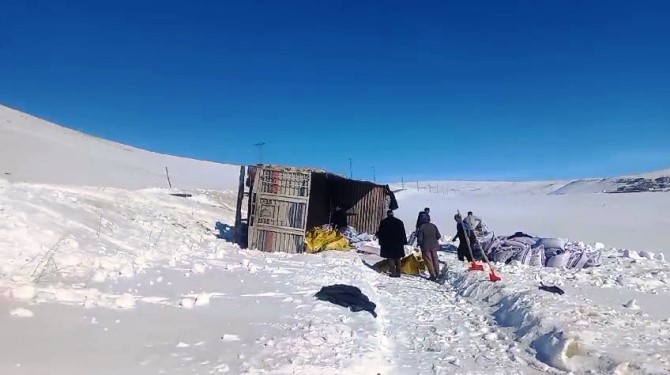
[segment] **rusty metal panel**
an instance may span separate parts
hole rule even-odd
[[[385,188],[377,186],[371,188],[362,184],[357,184],[353,188],[355,197],[359,197],[351,209],[355,215],[352,216],[348,223],[360,232],[375,233],[378,228],[379,223],[385,216],[385,212],[388,207],[386,197]]]
[[[270,198],[269,195],[261,194],[258,198],[258,203],[254,225],[258,227],[285,229],[287,232],[304,231],[306,222],[306,213],[307,203],[303,200],[288,198]]]
[[[348,224],[361,232],[375,233],[379,223],[385,216],[386,211],[388,207],[387,192],[386,187],[365,181],[358,181],[330,175],[328,178],[328,184],[329,194],[332,200],[332,206],[338,205],[346,209],[348,216]],[[316,210],[312,210],[309,215],[321,213]],[[317,221],[310,217],[310,222]]]
[[[294,169],[264,166],[256,166],[254,173],[252,204],[249,217],[249,247],[268,252],[279,251],[293,253],[304,252],[304,236],[306,228],[311,176],[309,172]]]
[[[310,173],[294,170],[284,170],[264,168],[260,170],[260,184],[255,186],[258,193],[270,193],[276,195],[287,197],[298,197],[302,198],[309,197],[310,177]]]
[[[300,253],[304,251],[304,233],[300,234],[284,233],[271,230],[257,229],[256,233],[255,246],[253,247],[261,251],[268,252],[280,251],[290,253]]]

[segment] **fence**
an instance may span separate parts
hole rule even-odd
[[[404,190],[414,190],[427,192],[433,194],[440,194],[447,195],[454,194],[457,190],[453,188],[449,182],[439,183],[441,182],[423,182],[415,181],[409,182],[404,180],[404,178],[401,178],[400,188]]]

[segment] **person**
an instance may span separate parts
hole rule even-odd
[[[423,211],[419,212],[416,223],[416,228],[414,228],[418,231],[422,224],[430,221],[430,209],[429,207],[425,207]]]
[[[392,210],[387,210],[387,217],[380,222],[376,235],[379,241],[380,247],[380,256],[388,260],[391,267],[391,277],[400,277],[401,271],[401,259],[405,254],[404,247],[407,243],[406,233],[404,223],[399,219],[395,217]]]
[[[418,243],[430,275],[430,280],[435,281],[439,272],[439,261],[437,252],[439,245],[438,240],[442,237],[436,225],[431,222],[429,217],[428,222],[423,223],[417,233]]]
[[[345,210],[343,210],[338,204],[335,209],[331,216],[331,224],[338,232],[343,232],[347,229],[348,225],[347,214]]]
[[[471,262],[472,261],[472,257],[470,253],[470,249],[468,247],[468,242],[469,238],[466,232],[465,225],[460,214],[455,214],[454,219],[456,222],[457,234],[453,237],[459,239],[459,245],[457,251],[457,256],[459,261],[466,259]]]
[[[479,242],[477,238],[477,232],[482,229],[482,221],[479,217],[475,216],[472,211],[469,211],[466,217],[463,221],[465,225],[466,232],[468,236],[473,254],[478,254],[479,251],[481,251]]]
[[[474,233],[476,228],[482,224],[482,220],[478,217],[474,215],[472,211],[469,211],[464,221],[466,225],[468,232],[472,232]],[[471,235],[473,234],[469,233],[467,234]]]
[[[410,234],[410,238],[408,242],[408,244],[413,245],[415,240],[417,240],[418,231],[422,224],[428,221],[430,221],[430,208],[427,207],[423,209],[425,210],[419,212],[416,223],[415,230]]]

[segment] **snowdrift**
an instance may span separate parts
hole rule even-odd
[[[21,337],[21,340],[6,340],[0,351],[0,373],[117,374],[139,374],[182,371],[190,373],[363,373],[390,372],[391,350],[384,335],[387,319],[383,305],[376,310],[384,317],[377,320],[369,315],[354,314],[313,298],[320,287],[344,281],[358,287],[375,302],[379,297],[371,281],[377,275],[353,256],[328,252],[317,255],[295,255],[244,250],[224,240],[217,229],[233,222],[235,194],[200,190],[189,191],[191,198],[175,197],[166,188],[131,191],[106,188],[12,184],[0,180],[0,329],[9,337]]]
[[[563,371],[581,373],[592,370],[596,373],[620,374],[629,373],[652,374],[667,373],[670,369],[670,338],[657,332],[670,332],[670,318],[659,319],[659,315],[641,313],[635,302],[630,303],[630,296],[653,288],[656,293],[667,295],[670,290],[667,278],[670,267],[667,263],[646,259],[642,262],[629,258],[626,253],[608,249],[603,266],[567,273],[563,270],[547,268],[531,268],[522,264],[500,265],[496,268],[503,277],[503,282],[489,283],[482,272],[467,272],[461,264],[450,262],[450,284],[458,295],[487,306],[488,317],[493,323],[511,329],[515,340],[521,344],[541,362],[553,368]],[[618,305],[604,304],[595,297],[601,288],[613,289],[618,297]],[[548,293],[537,288],[541,283],[559,286],[567,292],[563,295]],[[645,272],[663,270],[654,277],[645,277]],[[649,301],[644,309],[653,310],[653,304]]]

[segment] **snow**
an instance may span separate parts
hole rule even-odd
[[[90,136],[70,129],[65,128],[0,105],[0,178],[15,182],[23,182],[110,187],[129,189],[138,189],[150,187],[169,187],[164,169],[168,166],[171,182],[174,188],[185,189],[201,188],[206,189],[237,189],[239,170],[237,166],[208,162],[155,153]]]
[[[23,308],[19,308],[12,310],[10,313],[11,316],[22,318],[29,317],[33,317],[34,315],[35,314],[31,311],[27,309]]]
[[[668,347],[670,340],[665,332],[670,332],[668,321],[644,312],[626,311],[620,308],[630,300],[630,296],[641,292],[647,294],[654,293],[658,301],[668,300],[669,285],[653,283],[660,280],[660,274],[650,277],[645,274],[651,270],[665,274],[670,271],[667,264],[646,263],[633,266],[618,254],[612,253],[603,266],[574,273],[555,269],[508,265],[498,265],[498,272],[503,275],[503,282],[494,284],[483,280],[482,276],[470,273],[458,273],[451,282],[461,295],[473,301],[479,301],[488,307],[489,314],[499,326],[511,328],[515,341],[533,350],[539,361],[560,370],[578,372],[594,369],[598,373],[612,373],[617,367],[627,363],[644,373],[656,373],[668,370],[670,354]],[[539,282],[559,286],[567,292],[563,295],[551,294],[537,289]],[[603,291],[612,290],[612,294],[617,296],[616,300],[609,301],[600,297]],[[643,283],[625,282],[626,277]],[[665,318],[669,317],[666,304]]]
[[[311,373],[315,370],[366,369],[382,370],[390,365],[379,349],[384,347],[383,325],[373,318],[316,300],[313,296],[321,286],[344,281],[357,285],[370,295],[374,294],[367,277],[379,277],[352,254],[332,254],[291,256],[282,253],[268,254],[241,249],[218,238],[215,227],[218,221],[232,223],[234,212],[229,208],[236,197],[234,193],[197,190],[188,191],[201,199],[173,197],[163,189],[127,190],[18,183],[0,182],[0,257],[2,264],[0,275],[0,307],[8,312],[20,307],[35,313],[27,324],[20,323],[10,314],[0,321],[0,327],[6,335],[21,335],[21,342],[0,345],[0,373],[37,373],[74,374],[102,373],[215,372],[226,368],[232,373],[255,371]],[[170,351],[180,342],[190,344],[177,352]],[[18,310],[13,315],[31,316]]]
[[[554,191],[550,194],[562,195],[560,194],[585,194],[600,193],[610,191],[615,191],[618,187],[624,185],[616,182],[614,179],[583,179],[579,180],[573,181]]]
[[[463,195],[488,195],[503,192],[507,195],[514,194],[530,194],[534,195],[539,194],[549,194],[565,186],[570,181],[529,181],[517,182],[495,181],[418,181],[416,182],[394,183],[389,186],[394,190],[398,190],[403,189],[408,192],[417,192],[417,185],[419,192],[453,197]]]
[[[462,214],[472,211],[486,221],[487,225],[498,234],[512,234],[519,231],[544,237],[556,237],[591,243],[602,242],[609,246],[638,251],[646,250],[664,254],[666,260],[670,254],[670,241],[661,233],[670,226],[670,193],[592,194],[578,194],[556,195],[524,194],[507,193],[503,190],[487,195],[472,195],[463,193],[456,196],[452,196],[408,190],[397,194],[401,203],[397,215],[411,226],[416,220],[417,213],[425,207],[431,207],[431,218],[442,230],[443,234],[453,236],[455,232],[453,216],[459,208]]]
[[[499,235],[521,231],[540,236],[565,238],[584,242],[603,252],[603,266],[578,270],[507,264],[495,265],[502,280],[492,284],[484,272],[470,271],[449,252],[440,252],[440,260],[448,267],[444,284],[429,282],[423,277],[390,278],[368,267],[380,259],[376,241],[363,241],[358,251],[295,255],[244,250],[224,240],[216,228],[233,223],[237,167],[156,154],[96,139],[0,106],[0,173],[0,206],[0,311],[0,329],[8,339],[0,341],[0,374],[177,374],[182,373],[321,374],[537,374],[588,373],[653,374],[670,373],[670,264],[665,261],[670,252],[665,232],[670,224],[670,193],[596,194],[600,182],[420,182],[420,192],[408,187],[397,195],[401,208],[396,212],[410,230],[420,209],[429,205],[432,218],[446,237],[454,234],[453,213],[473,210]],[[313,298],[321,287],[340,283],[358,286],[377,306],[378,318]],[[167,164],[176,188],[192,197],[174,197],[175,189],[167,189],[163,173]],[[561,287],[563,296],[538,289],[542,284]]]
[[[620,250],[610,248],[612,235],[597,225],[613,225],[606,208],[590,229],[602,234],[593,245],[607,253],[602,267],[577,271],[499,264],[500,283],[490,283],[483,272],[471,273],[448,252],[439,255],[449,265],[448,280],[443,286],[418,278],[390,279],[364,265],[378,260],[375,242],[366,242],[362,252],[330,252],[314,255],[293,255],[242,250],[216,237],[216,222],[232,222],[235,193],[200,190],[189,191],[196,199],[172,197],[167,189],[122,190],[3,182],[0,189],[0,255],[3,264],[0,276],[0,306],[9,312],[0,322],[3,331],[26,339],[0,346],[0,373],[40,373],[48,369],[56,374],[189,372],[348,373],[556,373],[589,369],[607,372],[626,365],[645,373],[668,370],[670,318],[666,301],[670,300],[670,266],[654,256],[662,249],[662,238],[652,232],[626,232],[635,242],[658,241],[647,246]],[[485,195],[453,197],[409,191],[397,194],[402,208],[398,215],[412,224],[416,212],[428,204],[439,226],[446,234],[455,208],[474,209],[494,230],[558,233],[572,239],[589,241],[574,223],[556,224],[563,215],[588,215],[589,204],[566,195],[558,196],[515,193],[499,197]],[[378,305],[378,318],[317,300],[313,296],[322,286],[345,282],[357,286]],[[664,194],[607,195],[609,210],[624,210],[634,204],[641,210],[662,209]],[[560,297],[537,289],[541,282],[562,287],[567,293]],[[541,209],[565,210],[544,216]],[[644,197],[657,200],[643,207]],[[68,346],[57,339],[67,337]]]

